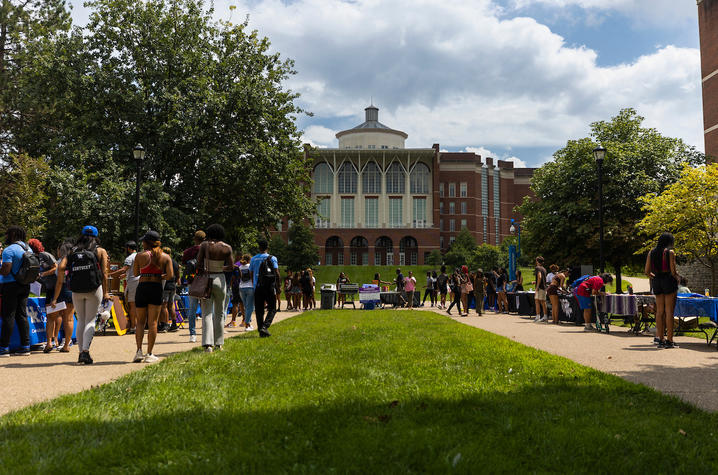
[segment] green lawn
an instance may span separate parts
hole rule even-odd
[[[708,473],[718,469],[718,443],[713,435],[718,417],[646,388],[425,311],[333,311],[307,313],[275,325],[271,339],[243,336],[228,341],[224,353],[205,354],[197,350],[180,354],[109,384],[0,417],[0,471],[7,473],[152,473],[245,473],[310,472],[366,473],[445,472],[675,472]]]

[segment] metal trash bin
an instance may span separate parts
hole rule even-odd
[[[329,310],[333,309],[336,301],[336,291],[332,289],[321,289],[321,310]]]

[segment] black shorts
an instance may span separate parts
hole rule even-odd
[[[651,280],[651,284],[652,290],[654,295],[672,294],[677,292],[678,285],[676,279],[669,273],[659,273]]]
[[[163,288],[161,282],[140,282],[138,285],[135,298],[135,304],[137,308],[145,308],[149,305],[154,305],[161,306],[163,302]]]
[[[237,305],[241,303],[241,298],[238,284],[237,286],[232,285],[231,290],[231,302],[233,306]]]

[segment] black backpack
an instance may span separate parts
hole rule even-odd
[[[24,252],[21,259],[21,264],[17,273],[13,274],[16,282],[22,285],[28,285],[34,282],[38,279],[40,272],[40,260],[39,255],[33,253],[28,246],[20,242],[16,242],[15,244],[23,248]]]
[[[102,284],[102,275],[97,257],[93,250],[73,248],[71,252],[68,256],[67,266],[70,282],[69,286],[71,291],[75,293],[84,293],[93,292]]]
[[[244,283],[249,282],[251,279],[251,273],[249,269],[240,269],[240,281]]]
[[[184,265],[183,270],[184,276],[191,276],[196,274],[197,268],[197,260],[196,258],[194,259],[189,259]]]
[[[260,264],[258,272],[258,286],[274,286],[276,283],[276,275],[272,263],[272,256],[268,255]]]

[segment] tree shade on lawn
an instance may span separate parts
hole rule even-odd
[[[178,355],[102,387],[24,409],[0,418],[0,467],[11,473],[43,472],[61,465],[66,472],[281,472],[444,472],[453,469],[465,471],[642,472],[673,471],[706,473],[718,466],[718,444],[712,434],[718,417],[646,388],[427,312],[392,311],[310,312],[276,325],[270,340],[244,336],[229,340],[222,353],[204,354],[198,350]]]

